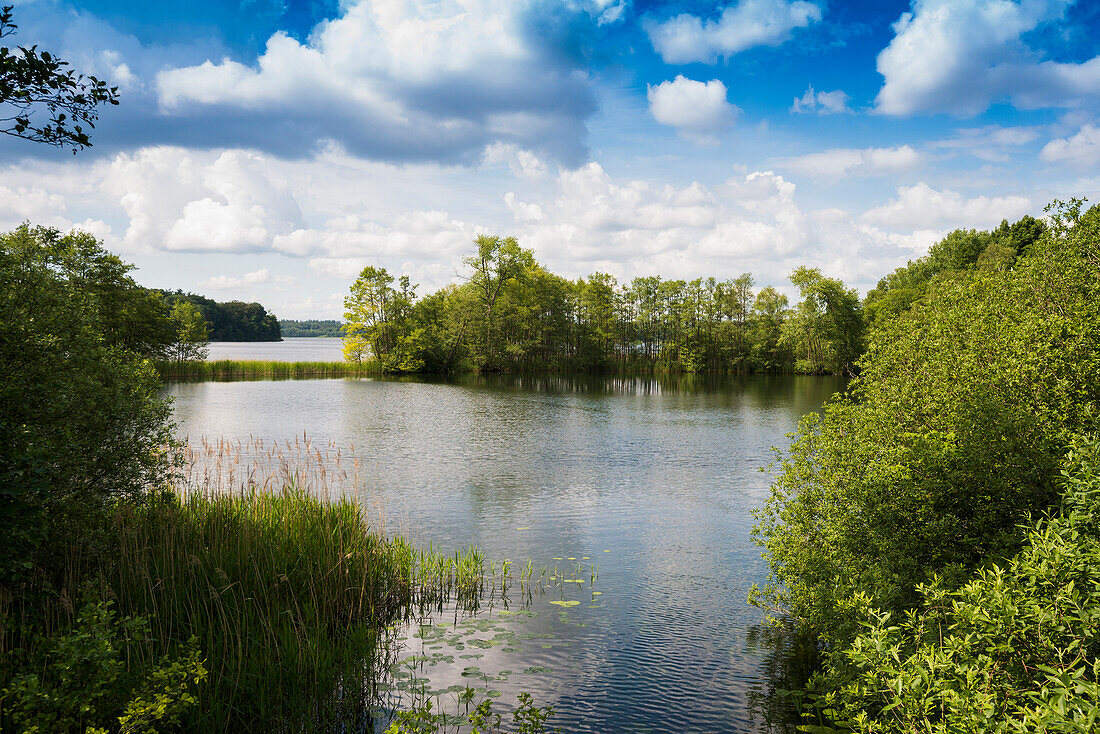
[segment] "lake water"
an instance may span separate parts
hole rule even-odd
[[[339,453],[345,469],[358,461],[357,478],[342,489],[358,495],[390,531],[405,531],[418,543],[445,549],[477,544],[493,560],[531,561],[570,581],[516,613],[516,605],[473,620],[437,619],[407,641],[394,683],[399,690],[415,680],[443,696],[465,684],[481,687],[507,705],[522,690],[558,710],[553,721],[566,732],[765,732],[764,723],[752,714],[750,695],[767,687],[767,647],[758,641],[762,613],[744,603],[751,583],[764,581],[767,569],[750,537],[751,511],[767,497],[772,446],[784,447],[803,414],[817,409],[840,385],[836,379],[807,377],[758,377],[716,380],[689,376],[677,379],[467,377],[449,381],[376,379],[182,383],[169,386],[181,435],[229,438],[248,451],[249,440],[280,441],[308,436],[314,448]]]
[[[206,361],[229,359],[234,360],[295,361],[344,361],[342,339],[335,337],[299,337],[287,338],[280,342],[210,342]]]

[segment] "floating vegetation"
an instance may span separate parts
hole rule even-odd
[[[564,607],[572,607],[576,606],[580,604],[580,602],[575,600],[553,600],[549,603]]]

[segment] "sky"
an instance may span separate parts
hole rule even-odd
[[[955,228],[989,228],[1074,196],[1100,201],[1100,4],[1089,0],[940,0],[833,2],[822,0],[438,0],[192,0],[188,2],[11,0],[19,30],[6,42],[48,50],[119,87],[121,105],[103,110],[89,149],[75,154],[6,136],[0,142],[0,232],[24,222],[89,231],[135,266],[134,279],[146,286],[201,293],[217,300],[258,300],[281,318],[340,318],[347,287],[367,264],[410,275],[423,294],[460,279],[477,234],[515,235],[552,272],[572,278],[605,271],[624,281],[640,275],[732,278],[744,272],[793,294],[786,276],[799,265],[813,266],[863,292]]]

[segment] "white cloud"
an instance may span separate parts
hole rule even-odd
[[[304,143],[311,147],[328,138],[337,140],[358,155],[384,160],[439,160],[473,163],[487,145],[501,141],[574,163],[586,157],[584,119],[596,109],[587,75],[525,26],[529,3],[512,0],[455,0],[445,3],[411,3],[400,0],[363,0],[346,5],[343,16],[317,26],[305,44],[279,32],[269,39],[264,52],[252,66],[229,59],[160,71],[156,81],[162,111],[172,115],[249,115],[261,131],[270,126],[273,135],[311,138]],[[614,16],[616,6],[600,4],[588,10]]]
[[[683,136],[696,142],[710,144],[717,142],[717,137],[731,128],[740,110],[727,100],[727,88],[718,78],[707,82],[693,81],[679,74],[674,80],[647,87],[647,94],[650,112],[659,123],[673,127]]]
[[[789,111],[796,114],[803,113],[815,113],[819,115],[842,113],[852,111],[847,104],[850,97],[840,89],[828,92],[815,92],[811,84],[802,97],[794,99]]]
[[[966,152],[980,159],[992,162],[1008,161],[1014,150],[1037,139],[1040,134],[1040,129],[1033,126],[1004,127],[993,125],[974,128],[963,128],[956,131],[953,137],[929,143],[933,148]]]
[[[894,26],[895,38],[879,55],[876,67],[885,80],[876,100],[876,112],[891,115],[943,112],[963,116],[977,115],[997,101],[1007,99],[1018,108],[1071,107],[1093,101],[1100,92],[1100,56],[1079,64],[1037,60],[1038,54],[1025,45],[1022,36],[1043,24],[1060,20],[1073,0],[1024,0],[1018,3],[1010,0],[915,0],[912,12],[904,13]]]
[[[546,176],[549,172],[547,164],[531,151],[520,149],[513,144],[495,143],[485,149],[482,160],[484,164],[506,163],[515,176],[528,179],[538,179]]]
[[[273,281],[284,285],[293,284],[296,280],[290,276],[273,276],[267,268],[262,268],[237,277],[222,275],[212,277],[199,283],[200,287],[215,290],[235,290],[268,283]]]
[[[105,190],[116,195],[130,222],[122,241],[129,251],[153,250],[242,252],[266,250],[275,235],[289,231],[301,221],[301,212],[286,183],[271,175],[267,160],[258,154],[236,150],[212,154],[192,153],[179,148],[157,147],[142,149],[132,154],[120,154],[110,163],[102,184]]]
[[[689,14],[682,14],[662,22],[650,22],[646,30],[655,48],[667,64],[684,64],[694,62],[715,63],[718,57],[728,57],[756,46],[777,46],[789,39],[793,30],[804,27],[821,20],[822,12],[817,5],[801,0],[741,0],[725,7],[717,20],[705,19]]]
[[[886,204],[867,211],[861,218],[866,222],[897,230],[950,230],[958,228],[987,228],[996,226],[1002,219],[1014,220],[1034,210],[1034,204],[1025,196],[978,197],[970,198],[949,189],[937,190],[922,182],[912,186],[898,187],[896,197]]]
[[[778,167],[788,169],[814,177],[825,178],[840,178],[853,175],[878,175],[911,171],[921,166],[923,162],[922,155],[908,145],[889,148],[833,149],[801,156],[776,159],[773,163]]]
[[[1040,153],[1041,159],[1048,162],[1066,163],[1074,166],[1093,167],[1100,165],[1100,128],[1092,124],[1083,125],[1078,133],[1070,137],[1052,140],[1045,145]]]
[[[333,152],[310,160],[284,161],[240,150],[199,152],[160,147],[104,159],[81,158],[79,163],[0,167],[0,177],[20,175],[20,186],[0,201],[9,206],[20,197],[39,216],[64,201],[61,219],[93,229],[115,251],[123,242],[146,273],[158,269],[156,286],[203,290],[255,289],[278,314],[290,317],[338,315],[339,300],[330,303],[329,292],[343,289],[366,264],[385,266],[394,274],[408,273],[425,294],[460,278],[475,235],[485,232],[516,235],[550,271],[574,278],[600,269],[626,281],[637,275],[691,278],[711,275],[724,278],[751,271],[760,283],[782,285],[790,271],[801,264],[817,267],[863,289],[955,227],[988,227],[1030,211],[1040,195],[975,197],[922,184],[901,188],[883,205],[864,213],[857,204],[845,210],[807,208],[805,195],[782,170],[741,170],[723,182],[667,185],[658,179],[616,176],[595,161],[575,169],[546,170],[527,178],[516,149],[499,158],[500,168],[475,171],[429,166],[397,166],[358,161]],[[821,157],[817,165],[851,175],[901,167],[914,154],[903,147],[835,152],[838,164]],[[501,183],[503,163],[517,163],[516,177]],[[275,287],[291,275],[298,279],[290,294]],[[212,216],[199,218],[205,207],[214,206]],[[210,231],[192,229],[193,224],[209,225]]]
[[[542,221],[545,217],[542,209],[540,205],[531,203],[525,203],[518,200],[514,192],[507,192],[504,197],[505,203],[512,212],[517,222],[535,222]]]
[[[573,277],[600,270],[625,281],[638,275],[690,278],[709,275],[725,278],[750,270],[761,284],[783,285],[789,272],[802,263],[818,267],[855,285],[868,288],[885,272],[920,254],[932,237],[879,226],[839,210],[805,211],[798,203],[795,184],[771,171],[757,171],[735,176],[715,187],[696,182],[683,187],[663,186],[640,180],[617,180],[595,162],[576,170],[558,174],[558,193],[552,202],[539,201],[544,217],[536,222],[528,222],[514,233],[554,272]]]

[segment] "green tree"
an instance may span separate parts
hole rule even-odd
[[[862,354],[863,329],[862,306],[856,290],[845,288],[841,281],[823,276],[819,269],[800,267],[791,274],[790,281],[799,288],[802,299],[784,324],[782,339],[792,352],[799,356],[798,371],[818,374],[827,373],[840,374],[851,373],[856,359]]]
[[[170,313],[170,317],[176,330],[176,340],[171,349],[171,358],[178,363],[190,361],[200,361],[206,358],[208,350],[209,338],[208,326],[199,308],[193,303],[181,300],[173,304]]]
[[[787,361],[781,343],[782,328],[789,301],[786,296],[780,293],[774,287],[768,286],[761,289],[757,294],[753,304],[753,322],[751,331],[752,351],[754,365],[757,370],[774,372],[783,369]]]
[[[63,148],[71,148],[75,152],[92,145],[88,133],[98,119],[98,106],[103,104],[118,105],[118,90],[93,76],[85,77],[68,68],[70,64],[32,46],[13,49],[0,46],[0,133]],[[13,6],[0,7],[0,40],[10,36],[18,29],[12,21]]]
[[[171,438],[166,401],[159,397],[160,383],[152,364],[130,347],[132,331],[111,308],[112,303],[127,303],[127,290],[138,289],[123,275],[130,267],[80,237],[79,257],[68,259],[71,252],[53,230],[24,226],[0,237],[0,308],[6,316],[0,320],[0,404],[4,407],[0,426],[0,560],[0,581],[12,581],[59,545],[46,540],[76,531],[85,517],[112,502],[138,497],[165,477],[164,451]]]
[[[483,369],[495,369],[499,367],[496,361],[498,346],[494,331],[495,317],[494,309],[506,284],[510,281],[523,275],[526,270],[535,263],[530,251],[522,249],[514,237],[479,235],[475,240],[478,252],[462,261],[472,270],[469,280],[470,287],[476,295],[481,312],[480,316],[483,322],[484,342],[481,346],[480,354],[476,355],[477,366]]]
[[[350,293],[345,299],[345,353],[349,339],[367,343],[375,359],[386,359],[394,345],[393,329],[389,319],[391,314],[390,305],[396,295],[392,287],[393,277],[383,268],[365,267],[350,288]],[[351,350],[358,362],[362,357],[362,349],[356,346]]]

